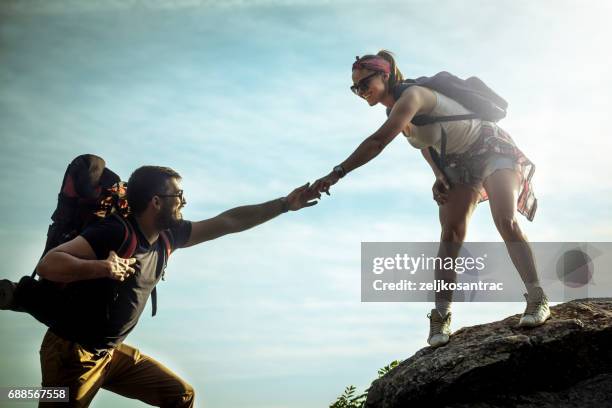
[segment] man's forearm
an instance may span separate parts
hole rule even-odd
[[[103,264],[104,261],[94,260],[86,260],[80,259],[64,252],[57,251],[48,253],[39,263],[36,270],[39,275],[47,280],[66,283],[81,280],[85,280],[105,277],[106,270]]]
[[[288,210],[286,201],[282,199],[276,199],[261,204],[242,206],[234,208],[224,212],[220,216],[227,220],[231,225],[231,233],[239,232],[246,230],[270,220],[275,217]]]

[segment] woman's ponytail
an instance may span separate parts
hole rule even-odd
[[[404,78],[401,72],[397,67],[392,52],[385,50],[380,50],[376,55],[384,59],[390,63],[389,89],[394,89],[395,85],[404,80]]]

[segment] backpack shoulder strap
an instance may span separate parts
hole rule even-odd
[[[166,256],[166,260],[168,259],[172,251],[172,249],[169,238],[166,232],[167,231],[161,231],[159,235],[162,240],[162,244],[163,243]]]
[[[154,317],[156,315],[157,311],[157,296],[156,285],[151,292],[152,311],[152,317]]]
[[[124,218],[118,214],[114,213],[111,216],[116,218],[124,227],[124,237],[121,245],[118,250],[117,254],[122,258],[130,258],[135,252],[137,245],[137,237],[132,225]]]
[[[406,79],[396,84],[393,89],[393,95],[396,101],[400,98],[404,91],[411,87],[411,86],[418,85],[416,81],[411,79]]]
[[[398,83],[393,87],[392,91],[395,101],[399,100],[399,99],[404,91],[410,87],[417,84],[414,80],[406,79]],[[389,116],[391,112],[391,108],[387,108],[386,113],[387,117]]]
[[[417,126],[422,126],[442,122],[457,121],[473,119],[480,119],[481,117],[480,115],[473,113],[468,114],[456,115],[443,116],[433,117],[435,116],[423,115],[415,116],[411,122]]]
[[[428,150],[433,161],[437,168],[446,176],[444,169],[446,165],[446,153],[447,135],[443,127],[441,129],[441,139],[440,154],[431,146],[428,147]]]
[[[161,280],[165,280],[165,271],[169,257],[172,251],[169,238],[165,231],[161,231],[159,236],[164,247],[164,257],[162,269],[162,273]],[[157,291],[155,286],[151,292],[152,310],[152,316],[155,316],[157,312]]]
[[[172,252],[172,248],[170,242],[170,240],[166,231],[161,231],[159,235],[159,239],[160,238],[163,245],[164,253],[164,257],[165,255],[163,262],[164,262],[162,272],[161,280],[165,280],[165,271],[167,264],[169,258]]]

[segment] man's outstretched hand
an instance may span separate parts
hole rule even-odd
[[[294,211],[298,210],[305,207],[309,207],[317,204],[319,202],[315,199],[320,199],[321,195],[317,190],[310,188],[310,183],[306,183],[306,184],[293,190],[286,198],[289,210]]]

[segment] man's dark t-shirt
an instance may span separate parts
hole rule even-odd
[[[55,333],[69,340],[76,341],[88,349],[97,350],[112,348],[122,342],[135,326],[154,287],[161,278],[166,259],[166,249],[161,237],[154,243],[150,245],[140,230],[137,223],[133,217],[129,217],[128,221],[132,225],[137,237],[137,246],[133,256],[139,264],[135,274],[123,281],[119,281],[108,278],[94,279],[70,283],[68,307],[65,315],[56,326],[51,328]],[[110,251],[118,252],[124,239],[125,231],[124,225],[114,217],[109,217],[88,227],[81,234],[90,244],[99,260],[107,259]],[[182,220],[178,226],[165,231],[172,251],[185,245],[191,232],[191,222]]]

